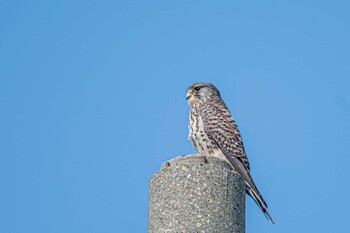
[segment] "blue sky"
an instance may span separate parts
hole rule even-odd
[[[0,232],[13,233],[84,233],[147,232],[148,179],[159,169],[162,162],[179,155],[194,152],[187,138],[187,119],[189,108],[185,99],[185,90],[193,81],[212,81],[220,90],[240,128],[251,165],[253,177],[267,202],[276,225],[269,224],[253,201],[247,197],[247,232],[343,232],[347,229],[350,189],[349,185],[350,99],[350,56],[349,3],[344,1],[82,1],[0,1],[0,141]]]

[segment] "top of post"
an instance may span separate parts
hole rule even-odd
[[[166,168],[179,165],[196,165],[201,163],[203,156],[204,155],[198,154],[190,154],[186,155],[181,155],[167,161],[168,162],[163,163],[160,170],[166,169]],[[221,159],[216,157],[210,156],[206,156],[206,164],[222,166],[232,171],[232,167],[228,163]]]

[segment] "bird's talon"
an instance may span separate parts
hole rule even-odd
[[[207,162],[207,160],[205,156],[202,156],[201,161],[201,165],[205,165]]]

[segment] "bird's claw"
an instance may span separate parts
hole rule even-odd
[[[201,165],[205,165],[207,162],[207,160],[205,156],[202,156],[201,161]]]

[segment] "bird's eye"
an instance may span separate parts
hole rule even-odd
[[[195,87],[194,89],[195,91],[199,91],[200,89],[200,87]]]

